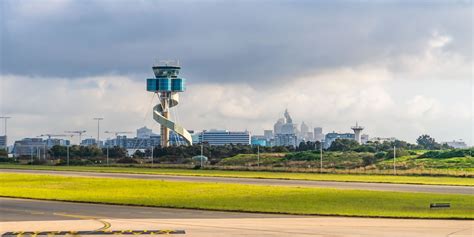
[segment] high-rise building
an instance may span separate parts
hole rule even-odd
[[[217,130],[206,130],[202,132],[201,131],[199,138],[200,142],[207,143],[211,145],[217,145],[236,144],[240,144],[247,145],[251,144],[251,140],[250,133],[247,131],[239,132],[239,131]]]
[[[274,137],[273,132],[272,130],[264,130],[264,137],[268,140],[272,139]]]
[[[298,139],[296,135],[294,134],[277,134],[274,139],[275,146],[288,146],[297,147],[298,145]]]
[[[8,150],[7,149],[7,136],[5,135],[1,136],[0,137],[0,149]]]
[[[154,135],[152,129],[150,129],[145,126],[136,130],[137,136],[137,138],[149,138]]]
[[[292,146],[296,147],[298,144],[298,138],[297,136],[298,132],[297,125],[293,123],[293,121],[288,111],[289,110],[285,110],[284,117],[286,118],[280,118],[275,125],[274,128],[275,129],[274,138],[273,142],[271,142],[271,145],[280,146]]]
[[[314,130],[314,140],[317,141],[322,141],[324,140],[324,136],[322,127],[315,127]]]
[[[278,119],[276,123],[274,125],[274,132],[275,136],[277,134],[282,134],[282,128],[285,123],[285,119],[281,118],[279,119]]]
[[[300,131],[303,136],[306,136],[309,131],[309,127],[306,125],[304,121],[303,121],[300,127]]]

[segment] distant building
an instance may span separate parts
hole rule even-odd
[[[384,143],[385,142],[393,142],[397,140],[397,138],[393,137],[385,137],[387,138],[381,137],[373,137],[369,139],[369,141],[374,142]]]
[[[139,137],[131,138],[127,138],[129,137],[122,135],[124,136],[118,136],[114,139],[107,140],[105,144],[105,146],[112,147],[117,146],[123,148],[132,150],[147,149],[160,145],[160,136],[158,135],[151,136],[147,138],[137,138]]]
[[[277,134],[282,134],[282,128],[285,123],[285,120],[283,118],[279,118],[281,119],[278,119],[276,123],[274,125],[274,132],[275,136]]]
[[[210,130],[208,131],[206,130],[201,133],[200,132],[199,141],[204,143],[208,143],[211,145],[217,145],[236,144],[240,144],[247,145],[251,144],[250,132],[246,131],[240,132],[239,131],[217,130]]]
[[[87,139],[83,139],[80,144],[82,146],[92,146],[97,145],[97,142],[95,138],[85,138]],[[103,141],[100,141],[100,142],[99,146],[102,147],[103,145]]]
[[[14,142],[14,144],[12,152],[15,157],[24,156],[35,156],[39,157],[44,154],[45,154],[45,150],[47,149],[46,142],[41,138],[24,138],[24,139],[17,141]]]
[[[297,147],[298,145],[298,139],[296,135],[294,134],[276,134],[274,140],[274,145],[277,146],[288,146]]]
[[[314,140],[316,141],[320,141],[324,140],[325,136],[324,136],[322,127],[315,127],[314,130]]]
[[[7,150],[7,136],[5,135],[1,136],[0,137],[0,149],[4,149]]]
[[[49,138],[45,140],[44,140],[46,144],[47,148],[52,148],[52,147],[57,145],[62,146],[66,146],[70,145],[70,141],[65,139]]]
[[[192,131],[192,133],[190,132],[192,139],[192,144],[199,144],[200,142],[199,138],[200,136],[200,132],[196,132]]]
[[[325,148],[329,148],[331,146],[332,142],[336,140],[337,139],[346,139],[355,140],[355,135],[352,133],[339,133],[333,132],[331,133],[327,133],[324,140],[324,146]]]
[[[150,129],[145,126],[136,130],[137,136],[137,138],[149,138],[154,135],[152,129]]]
[[[313,132],[307,132],[305,136],[304,136],[307,141],[314,141],[314,136]]]
[[[452,140],[454,141],[444,142],[441,144],[446,144],[451,147],[456,148],[467,148],[467,144],[463,141],[461,140],[455,141],[457,140]]]
[[[369,140],[369,135],[367,134],[362,134],[360,140],[361,138],[361,144],[366,144]]]
[[[306,136],[309,131],[309,127],[305,124],[304,120],[301,124],[300,128],[300,132],[302,136]]]
[[[268,140],[272,139],[274,137],[273,132],[272,130],[264,130],[264,137]]]
[[[255,136],[251,136],[251,145],[266,146],[267,146],[267,140],[265,136],[259,135],[253,135]]]

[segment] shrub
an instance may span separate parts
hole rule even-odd
[[[138,161],[132,158],[128,157],[124,157],[124,158],[119,159],[116,161],[117,163],[126,164],[137,164],[138,162]]]

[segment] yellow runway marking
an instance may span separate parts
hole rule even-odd
[[[97,221],[103,224],[103,227],[100,228],[93,231],[103,231],[108,229],[112,226],[111,225],[109,222],[102,220],[100,220],[104,217],[90,216],[78,215],[63,213],[52,213],[55,215],[61,216],[70,217],[87,220],[92,220]]]

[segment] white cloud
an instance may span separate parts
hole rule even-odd
[[[366,132],[374,136],[393,136],[412,141],[423,132],[438,135],[443,140],[462,138],[470,143],[469,131],[461,129],[470,125],[472,114],[469,95],[459,98],[465,98],[454,104],[443,100],[438,93],[430,94],[407,94],[392,87],[393,82],[405,86],[404,81],[392,80],[394,75],[382,67],[366,65],[359,67],[338,69],[299,78],[295,78],[287,83],[276,86],[256,88],[245,83],[224,84],[212,83],[189,84],[187,92],[181,94],[181,102],[174,114],[186,128],[197,130],[215,128],[221,128],[233,130],[248,130],[260,135],[264,129],[271,129],[274,123],[282,114],[285,108],[289,108],[290,112],[297,123],[304,121],[311,126],[322,126],[327,131],[334,131],[348,132],[351,125],[357,121],[366,127]],[[151,109],[156,100],[151,93],[145,92],[145,81],[129,76],[111,75],[77,78],[48,78],[5,75],[0,78],[2,82],[2,111],[14,118],[10,122],[10,135],[15,139],[47,133],[61,133],[66,130],[77,129],[86,129],[91,137],[96,135],[96,123],[91,119],[96,116],[103,116],[102,130],[119,130],[132,131],[141,126],[146,125],[158,132],[158,127],[151,117]],[[456,93],[456,91],[446,91],[446,93]]]

